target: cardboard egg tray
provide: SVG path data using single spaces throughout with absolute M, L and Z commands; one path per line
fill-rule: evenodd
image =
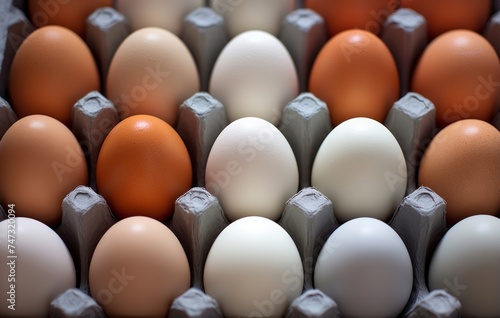
M 402 238 L 409 252 L 413 265 L 414 279 L 413 292 L 400 317 L 459 317 L 461 305 L 455 296 L 460 295 L 460 286 L 452 286 L 447 290 L 429 291 L 426 282 L 426 272 L 435 247 L 447 229 L 445 221 L 445 202 L 429 188 L 417 186 L 417 171 L 420 158 L 436 133 L 434 105 L 423 96 L 408 91 L 411 70 L 427 43 L 425 18 L 410 10 L 400 9 L 387 18 L 380 36 L 392 52 L 398 67 L 401 83 L 401 97 L 393 106 L 384 123 L 397 139 L 406 158 L 408 181 L 406 196 L 388 223 Z M 308 75 L 316 55 L 327 40 L 323 19 L 311 10 L 300 8 L 291 13 L 284 19 L 279 37 L 288 49 L 295 63 L 299 76 L 301 94 L 287 104 L 278 127 L 288 140 L 295 154 L 299 168 L 300 190 L 286 202 L 279 224 L 291 235 L 301 255 L 304 271 L 304 290 L 301 296 L 294 300 L 285 315 L 288 318 L 341 317 L 336 301 L 313 287 L 313 271 L 318 254 L 329 236 L 340 224 L 335 219 L 331 201 L 310 185 L 310 173 L 316 151 L 332 128 L 326 104 L 306 91 Z M 175 300 L 168 317 L 223 317 L 216 301 L 203 292 L 203 268 L 211 244 L 228 223 L 217 199 L 204 188 L 205 165 L 213 142 L 228 123 L 222 104 L 206 92 L 212 67 L 219 53 L 229 40 L 222 17 L 207 7 L 194 10 L 185 19 L 184 31 L 181 37 L 190 50 L 198 66 L 201 82 L 201 91 L 182 103 L 176 128 L 188 148 L 193 166 L 193 188 L 176 200 L 174 217 L 165 224 L 179 237 L 190 263 L 193 287 Z M 117 221 L 103 198 L 96 193 L 95 170 L 99 149 L 108 133 L 120 121 L 112 103 L 99 92 L 90 92 L 74 105 L 72 130 L 86 154 L 90 177 L 89 186 L 79 186 L 66 196 L 62 204 L 63 214 L 62 223 L 55 230 L 65 242 L 73 257 L 77 273 L 77 288 L 70 289 L 56 297 L 51 304 L 51 317 L 105 317 L 103 310 L 89 294 L 88 275 L 91 257 L 100 237 Z M 8 104 L 7 86 L 10 64 L 17 48 L 33 28 L 24 14 L 25 1 L 0 1 L 0 89 L 0 138 L 17 117 Z M 130 32 L 125 18 L 112 8 L 101 8 L 88 17 L 86 41 L 93 53 L 104 80 L 111 59 L 118 46 Z M 500 54 L 500 1 L 494 1 L 495 10 L 485 31 L 485 35 Z M 494 124 L 500 130 L 500 113 L 495 117 Z M 0 221 L 7 216 L 0 206 Z

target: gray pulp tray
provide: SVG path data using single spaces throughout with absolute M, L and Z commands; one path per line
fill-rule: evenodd
M 401 83 L 401 97 L 393 106 L 384 123 L 397 139 L 405 155 L 408 172 L 408 185 L 405 197 L 388 223 L 401 236 L 408 250 L 413 264 L 414 284 L 410 299 L 400 317 L 460 317 L 460 304 L 451 291 L 440 290 L 430 291 L 426 284 L 426 270 L 435 247 L 447 229 L 445 221 L 445 202 L 429 188 L 418 187 L 416 178 L 419 161 L 426 147 L 437 132 L 434 105 L 423 96 L 408 91 L 411 70 L 426 44 L 426 23 L 423 17 L 410 10 L 401 9 L 390 15 L 383 28 L 381 37 L 393 54 L 398 67 Z M 289 142 L 295 154 L 299 168 L 300 190 L 288 200 L 278 223 L 290 234 L 297 246 L 304 265 L 304 291 L 291 305 L 286 314 L 286 318 L 341 317 L 336 302 L 313 286 L 313 268 L 320 250 L 328 237 L 339 225 L 334 216 L 331 201 L 310 185 L 310 172 L 315 155 L 321 143 L 332 128 L 326 104 L 306 91 L 308 75 L 316 55 L 327 40 L 323 19 L 311 10 L 298 8 L 284 19 L 279 37 L 289 50 L 298 71 L 301 93 L 286 105 L 279 128 Z M 187 146 L 193 165 L 193 188 L 177 199 L 173 218 L 166 223 L 181 241 L 190 262 L 192 281 L 192 287 L 172 303 L 169 317 L 222 317 L 217 302 L 203 292 L 203 266 L 211 244 L 228 223 L 217 199 L 204 189 L 204 172 L 208 154 L 215 139 L 228 123 L 221 103 L 204 91 L 195 94 L 181 105 L 177 130 Z M 78 277 L 78 286 L 59 295 L 51 303 L 51 317 L 105 317 L 103 310 L 89 295 L 88 272 L 93 251 L 102 235 L 117 221 L 103 198 L 96 193 L 95 170 L 98 152 L 105 137 L 119 120 L 112 103 L 98 92 L 89 92 L 74 105 L 72 130 L 82 146 L 88 162 L 90 179 L 89 186 L 79 186 L 67 195 L 63 202 L 63 219 L 56 231 L 67 245 L 73 257 Z M 211 70 L 219 53 L 229 40 L 222 17 L 207 7 L 194 10 L 185 19 L 184 31 L 181 37 L 191 51 L 199 69 L 202 90 L 206 91 Z M 0 84 L 0 137 L 17 118 L 6 98 L 8 72 L 17 47 L 33 28 L 23 12 L 25 5 L 24 1 L 9 1 L 0 1 Z M 88 17 L 86 41 L 93 52 L 104 79 L 112 57 L 118 46 L 130 32 L 125 18 L 112 8 L 101 8 Z M 498 12 L 491 19 L 485 34 L 499 51 L 500 17 Z M 500 127 L 500 114 L 495 118 L 496 127 Z M 0 221 L 6 217 L 0 206 Z

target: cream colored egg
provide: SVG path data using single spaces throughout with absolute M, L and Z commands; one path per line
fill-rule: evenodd
M 119 47 L 112 60 L 109 70 L 107 81 L 107 96 L 116 106 L 121 119 L 134 115 L 141 114 L 153 115 L 165 121 L 171 125 L 175 125 L 179 107 L 183 102 L 199 90 L 199 76 L 195 62 L 187 47 L 175 34 L 160 28 L 151 27 L 141 29 L 129 35 Z
M 208 254 L 204 270 L 204 285 L 206 293 L 216 299 L 224 317 L 283 317 L 287 309 L 293 300 L 301 294 L 303 286 L 303 268 L 299 252 L 290 235 L 278 224 L 266 218 L 253 216 L 242 218 L 228 225 L 217 237 Z
M 263 31 L 247 31 L 237 36 L 228 43 L 219 56 L 212 72 L 209 88 L 210 94 L 223 103 L 230 122 L 243 117 L 258 117 L 275 124 L 279 123 L 284 106 L 298 95 L 298 76 L 292 59 L 286 48 L 275 36 Z
M 390 131 L 383 125 L 375 120 L 362 117 L 346 120 L 334 128 L 325 139 L 319 149 L 313 164 L 311 176 L 311 184 L 328 197 L 332 202 L 335 215 L 341 223 L 359 217 L 371 217 L 381 220 L 388 220 L 404 197 L 407 183 L 407 174 L 405 158 L 397 141 Z
M 115 5 L 118 11 L 119 11 L 126 16 L 133 31 L 146 27 L 159 27 L 170 31 L 177 35 L 181 35 L 183 20 L 185 16 L 195 9 L 204 5 L 204 0 L 144 0 L 140 1 L 134 0 L 116 0 Z
M 286 202 L 298 189 L 298 169 L 294 154 L 289 144 L 283 135 L 276 127 L 265 120 L 253 117 L 247 117 L 235 121 L 227 126 L 217 138 L 210 152 L 207 162 L 205 179 L 207 190 L 218 198 L 227 218 L 232 221 L 247 216 L 261 216 L 276 220 L 280 217 Z
M 277 36 L 279 33 L 282 20 L 286 15 L 295 9 L 295 0 L 211 0 L 210 5 L 216 12 L 222 15 L 225 19 L 227 29 L 231 37 L 233 37 L 243 32 L 251 30 L 260 30 L 265 31 Z

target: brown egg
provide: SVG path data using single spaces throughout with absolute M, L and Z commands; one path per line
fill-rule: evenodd
M 441 0 L 437 1 L 433 0 L 401 0 L 401 7 L 413 9 L 425 17 L 427 23 L 429 38 L 431 39 L 447 31 L 458 29 L 469 29 L 481 33 L 491 13 L 491 0 Z
M 5 207 L 9 204 L 15 204 L 16 216 L 22 216 L 36 219 L 50 226 L 55 226 L 60 222 L 62 211 L 61 205 L 64 198 L 68 193 L 78 186 L 88 184 L 88 172 L 84 154 L 78 142 L 70 130 L 60 122 L 50 117 L 42 115 L 32 115 L 20 119 L 11 126 L 0 141 L 0 203 Z
M 427 46 L 415 68 L 411 85 L 411 90 L 421 94 L 432 101 L 436 108 L 436 119 L 438 126 L 443 127 L 457 120 L 472 118 L 490 122 L 494 115 L 495 105 L 500 95 L 498 91 L 500 84 L 500 66 L 498 57 L 494 49 L 486 39 L 473 31 L 463 30 L 456 30 L 446 32 L 435 39 Z
M 167 123 L 156 117 L 148 115 L 134 115 L 123 120 L 114 127 L 106 138 L 99 153 L 96 170 L 98 192 L 105 198 L 111 209 L 118 218 L 123 218 L 140 215 L 154 218 L 160 221 L 164 221 L 173 215 L 175 200 L 190 189 L 192 182 L 192 169 L 188 150 L 177 132 Z
M 451 225 L 469 216 L 480 214 L 487 214 L 494 215 L 500 213 L 500 132 L 492 125 L 484 121 L 472 119 L 458 121 L 442 129 L 434 138 L 425 152 L 420 165 L 418 180 L 419 184 L 430 187 L 447 202 L 447 221 Z
M 82 37 L 85 37 L 86 23 L 87 17 L 97 9 L 101 7 L 111 7 L 113 4 L 113 0 L 57 0 L 28 0 L 28 7 L 30 19 L 35 26 L 40 27 L 48 25 L 58 25 L 70 29 Z
M 367 117 L 383 123 L 389 110 L 399 96 L 399 78 L 395 62 L 389 50 L 383 42 L 372 33 L 362 30 L 349 30 L 340 33 L 329 40 L 319 53 L 315 61 L 311 72 L 309 84 L 309 91 L 327 103 L 332 123 L 336 125 L 348 119 L 356 117 Z
M 150 218 L 137 216 L 121 220 L 110 228 L 99 241 L 93 254 L 89 270 L 89 280 L 91 296 L 103 307 L 107 317 L 167 317 L 170 306 L 173 300 L 189 289 L 191 280 L 189 263 L 182 246 L 177 238 L 169 228 L 160 222 Z
M 384 23 L 388 16 L 398 8 L 399 4 L 399 0 L 310 0 L 306 0 L 306 7 L 315 11 L 321 15 L 325 20 L 329 35 L 333 36 L 338 33 L 346 30 L 355 28 L 364 30 L 379 34 Z
M 50 116 L 69 126 L 71 122 L 72 106 L 81 98 L 91 91 L 100 89 L 100 81 L 97 66 L 89 49 L 83 40 L 70 30 L 59 26 L 48 26 L 37 29 L 29 35 L 21 45 L 13 60 L 10 73 L 9 86 L 9 91 L 13 109 L 19 117 L 35 114 L 42 114 Z

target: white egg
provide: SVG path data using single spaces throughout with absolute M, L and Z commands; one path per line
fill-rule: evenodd
M 128 19 L 130 26 L 133 31 L 146 27 L 157 27 L 165 29 L 172 32 L 177 35 L 181 35 L 184 17 L 195 9 L 204 5 L 205 0 L 144 0 L 140 1 L 134 0 L 115 0 L 115 7 Z
M 276 125 L 280 122 L 282 111 L 286 104 L 298 95 L 298 77 L 293 60 L 285 47 L 275 36 L 263 31 L 247 31 L 232 39 L 224 48 L 217 59 L 212 72 L 209 87 L 209 93 L 224 105 L 228 119 L 231 122 L 239 118 L 252 116 L 262 118 Z
M 282 317 L 285 311 L 294 299 L 301 294 L 303 287 L 303 268 L 299 253 L 292 239 L 286 231 L 276 223 L 266 218 L 253 216 L 240 219 L 228 225 L 218 236 L 212 246 L 207 257 L 204 270 L 204 288 L 206 293 L 216 299 L 221 308 L 222 314 L 226 317 Z
M 281 23 L 285 16 L 295 9 L 295 0 L 211 0 L 210 5 L 216 12 L 222 15 L 225 19 L 227 29 L 231 37 L 233 37 L 243 32 L 251 30 L 260 30 L 265 31 L 277 36 L 279 34 Z
M 136 31 L 129 35 L 121 44 L 117 50 L 111 62 L 107 79 L 107 97 L 116 105 L 120 119 L 139 114 L 146 114 L 155 116 L 174 126 L 177 120 L 178 112 L 181 103 L 199 90 L 199 75 L 195 62 L 186 45 L 173 33 L 157 27 L 148 27 Z
M 377 219 L 362 217 L 347 222 L 343 224 L 333 232 L 321 250 L 317 260 L 314 275 L 315 288 L 319 289 L 336 301 L 343 316 L 364 318 L 373 317 L 396 317 L 404 308 L 409 299 L 412 290 L 413 280 L 413 273 L 411 260 L 405 245 L 397 233 L 385 223 Z
M 0 317 L 49 317 L 49 303 L 59 294 L 70 288 L 76 287 L 76 274 L 74 264 L 70 253 L 61 238 L 49 227 L 43 223 L 30 218 L 18 217 L 8 219 L 0 222 L 0 255 L 3 264 L 0 268 L 0 292 L 3 298 L 0 313 Z M 10 304 L 14 307 L 9 308 Z
M 213 145 L 208 157 L 205 178 L 207 190 L 218 198 L 227 218 L 231 221 L 247 216 L 263 216 L 276 221 L 281 215 L 287 200 L 298 191 L 298 169 L 294 154 L 287 140 L 277 128 L 263 119 L 252 117 L 247 117 L 235 121 L 227 126 L 219 135 Z
M 439 289 L 445 289 L 459 300 L 462 306 L 462 316 L 467 317 L 500 317 L 500 218 L 488 215 L 476 215 L 464 219 L 452 226 L 441 240 L 436 249 L 432 258 L 429 270 L 429 286 L 430 290 Z
M 359 117 L 344 121 L 333 129 L 325 139 L 319 149 L 313 164 L 310 183 L 332 201 L 335 215 L 341 223 L 357 217 L 372 217 L 382 220 L 387 220 L 393 213 L 405 195 L 407 180 L 407 173 L 404 155 L 396 139 L 386 127 L 377 121 L 367 118 Z

